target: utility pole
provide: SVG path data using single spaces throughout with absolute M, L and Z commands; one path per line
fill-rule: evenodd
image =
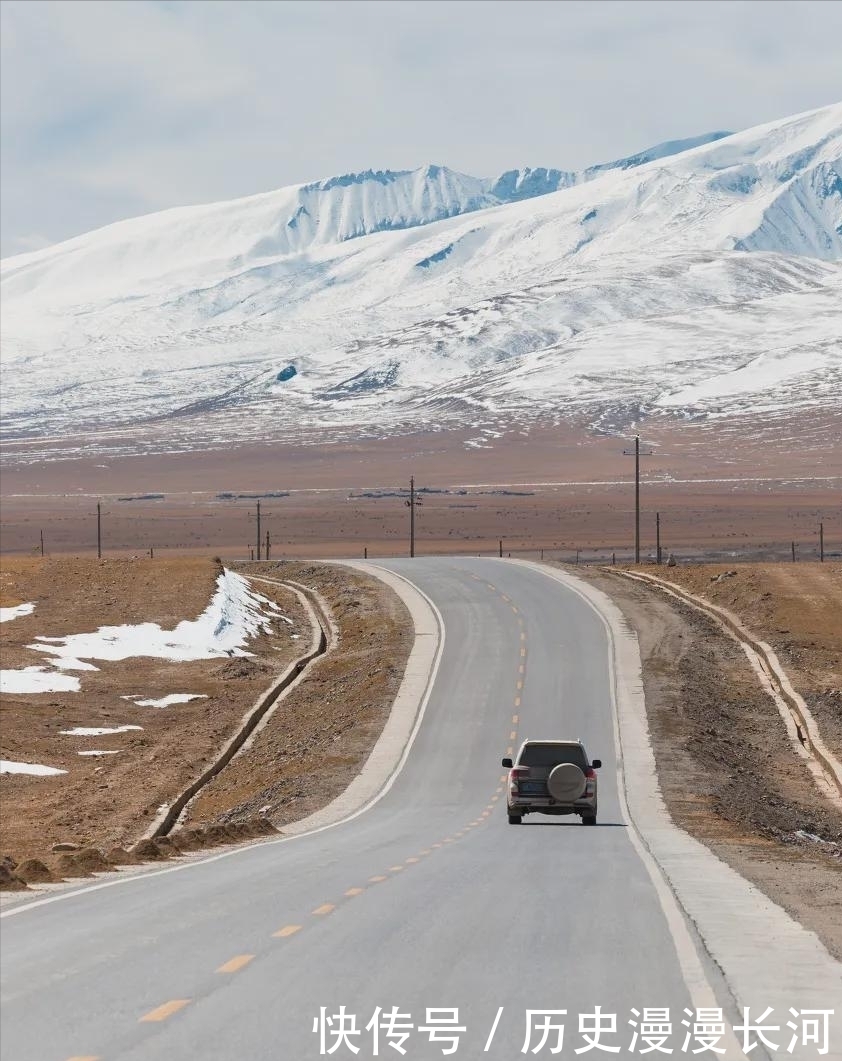
M 410 508 L 410 557 L 415 557 L 415 513 L 416 507 L 421 505 L 421 500 L 416 495 L 414 477 L 410 478 L 410 498 L 404 503 Z
M 656 562 L 659 566 L 661 563 L 660 527 L 660 516 L 659 512 L 656 512 Z
M 97 552 L 98 558 L 101 558 L 101 503 L 97 501 Z
M 791 543 L 791 551 L 792 563 L 796 562 L 796 545 L 793 540 Z
M 366 559 L 367 561 L 368 556 L 368 552 L 367 547 L 366 545 L 364 548 L 364 559 Z
M 645 451 L 641 454 L 639 435 L 635 435 L 635 448 L 633 452 L 626 450 L 623 451 L 624 455 L 634 455 L 635 459 L 635 564 L 640 564 L 640 462 L 640 456 L 652 455 L 652 451 Z
M 40 551 L 42 558 L 44 555 L 44 544 L 43 529 L 40 532 Z
M 819 527 L 819 536 L 820 558 L 820 562 L 824 562 L 824 543 L 823 526 L 823 522 L 820 522 Z M 42 544 L 42 556 L 43 554 L 43 542 Z
M 259 562 L 261 558 L 261 524 L 260 501 L 258 498 L 257 503 L 257 513 L 256 517 L 257 525 L 256 558 Z
M 265 559 L 268 561 L 270 558 L 270 533 L 267 529 L 266 533 L 265 550 Z
M 502 558 L 503 554 L 503 541 L 501 538 L 499 541 L 499 550 L 498 554 L 499 558 Z

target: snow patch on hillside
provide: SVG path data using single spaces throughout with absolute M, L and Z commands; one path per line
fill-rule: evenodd
M 171 631 L 164 630 L 156 623 L 101 627 L 96 632 L 70 635 L 63 637 L 38 637 L 36 643 L 27 647 L 52 655 L 58 661 L 88 659 L 114 661 L 134 657 L 151 657 L 177 661 L 187 661 L 226 656 L 240 656 L 251 655 L 244 649 L 248 641 L 262 633 L 273 633 L 271 622 L 279 617 L 277 605 L 253 591 L 245 578 L 226 569 L 217 578 L 217 589 L 207 609 L 196 620 L 183 620 Z

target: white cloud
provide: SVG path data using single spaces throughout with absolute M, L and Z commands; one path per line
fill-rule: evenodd
M 431 160 L 483 175 L 524 164 L 575 168 L 634 151 L 658 141 L 719 128 L 741 128 L 833 101 L 839 97 L 838 41 L 842 35 L 842 5 L 817 2 L 567 2 L 385 2 L 381 0 L 168 3 L 134 0 L 113 4 L 84 0 L 5 0 L 2 6 L 0 77 L 3 254 L 32 246 L 33 232 L 53 241 L 131 214 L 194 202 L 226 198 L 360 168 L 413 166 Z

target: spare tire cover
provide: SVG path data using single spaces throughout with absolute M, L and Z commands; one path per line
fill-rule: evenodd
M 547 782 L 547 786 L 551 796 L 559 802 L 570 803 L 581 797 L 585 790 L 586 782 L 584 774 L 580 768 L 574 764 L 567 763 L 555 766 L 550 773 Z

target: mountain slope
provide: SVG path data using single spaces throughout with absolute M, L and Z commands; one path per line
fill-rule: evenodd
M 136 425 L 175 415 L 196 440 L 371 428 L 384 432 L 415 426 L 533 418 L 550 409 L 618 427 L 643 415 L 733 415 L 754 407 L 770 414 L 806 404 L 831 406 L 831 385 L 840 378 L 840 264 L 842 245 L 842 104 L 732 135 L 707 137 L 676 154 L 672 144 L 577 175 L 554 170 L 516 171 L 486 182 L 437 167 L 343 177 L 214 206 L 175 210 L 125 222 L 2 264 L 5 425 L 9 435 L 62 434 L 114 424 Z

